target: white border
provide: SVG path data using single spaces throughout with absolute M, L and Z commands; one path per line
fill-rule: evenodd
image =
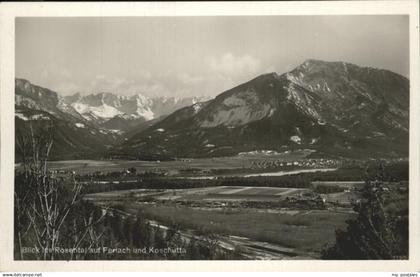
M 161 271 L 401 271 L 420 271 L 420 261 L 419 257 L 420 247 L 419 202 L 420 188 L 419 161 L 420 151 L 419 122 L 420 116 L 419 75 L 419 8 L 417 0 L 404 0 L 400 1 L 350 1 L 292 2 L 204 2 L 127 3 L 4 3 L 0 3 L 0 111 L 1 141 L 0 202 L 0 271 Z M 39 17 L 48 16 L 52 17 L 65 16 L 179 16 L 244 15 L 352 15 L 397 14 L 410 14 L 410 22 L 410 144 L 410 259 L 406 261 L 243 261 L 77 261 L 68 262 L 62 261 L 45 262 L 33 261 L 13 261 L 13 187 L 14 165 L 14 17 L 26 16 Z

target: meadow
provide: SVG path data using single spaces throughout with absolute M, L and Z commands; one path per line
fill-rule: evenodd
M 167 171 L 174 170 L 196 169 L 207 170 L 211 169 L 218 171 L 246 168 L 249 168 L 253 162 L 257 162 L 262 160 L 269 161 L 278 161 L 289 162 L 303 159 L 311 153 L 311 152 L 303 150 L 293 152 L 270 154 L 263 154 L 261 153 L 245 155 L 239 155 L 231 157 L 200 158 L 198 159 L 182 159 L 167 161 L 151 161 L 129 160 L 78 160 L 50 161 L 47 166 L 52 170 L 56 169 L 63 170 L 71 170 L 76 171 L 80 174 L 86 174 L 99 171 L 106 172 L 112 172 L 119 171 L 130 168 L 134 168 L 139 171 L 148 171 L 158 169 Z
M 184 237 L 190 239 L 194 236 L 206 235 L 217 238 L 219 245 L 229 245 L 246 253 L 254 253 L 250 258 L 282 259 L 288 257 L 303 259 L 320 258 L 323 249 L 334 244 L 336 230 L 346 228 L 348 220 L 353 219 L 356 215 L 351 205 L 360 199 L 359 189 L 363 186 L 365 177 L 376 174 L 374 169 L 366 166 L 366 162 L 323 172 L 303 171 L 294 175 L 292 170 L 278 176 L 260 175 L 246 177 L 223 175 L 235 172 L 256 172 L 244 165 L 258 158 L 254 157 L 237 157 L 156 162 L 144 161 L 80 161 L 52 162 L 56 169 L 76 170 L 76 178 L 83 183 L 84 198 L 100 206 L 108 207 L 117 205 L 121 212 L 134 215 L 139 213 L 159 226 L 177 226 L 176 230 L 182 230 Z M 392 182 L 395 180 L 404 180 L 407 174 L 404 163 L 395 165 L 386 165 L 392 169 L 387 171 L 387 188 L 394 197 L 389 203 L 389 211 L 406 211 L 407 183 Z M 203 178 L 203 172 L 210 174 L 215 171 L 223 173 L 213 178 Z M 167 174 L 175 170 L 181 174 Z
M 309 254 L 315 258 L 319 256 L 321 250 L 328 244 L 334 243 L 335 239 L 334 233 L 337 228 L 345 228 L 347 219 L 351 218 L 354 214 L 346 212 L 337 212 L 325 210 L 301 211 L 295 211 L 291 214 L 291 210 L 273 213 L 268 211 L 263 211 L 256 209 L 231 209 L 227 208 L 219 210 L 210 210 L 167 204 L 163 205 L 144 205 L 131 203 L 127 203 L 127 208 L 134 207 L 141 210 L 146 217 L 168 225 L 176 223 L 182 229 L 191 229 L 201 233 L 227 235 L 242 236 L 256 241 L 265 242 L 287 247 L 292 248 L 298 253 L 309 255 Z

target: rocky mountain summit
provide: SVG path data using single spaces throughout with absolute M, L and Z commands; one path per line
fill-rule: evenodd
M 177 110 L 163 120 L 135 135 L 122 145 L 114 149 L 115 153 L 134 153 L 138 158 L 142 156 L 183 157 L 235 155 L 240 152 L 263 150 L 283 151 L 287 149 L 305 148 L 315 150 L 326 155 L 369 157 L 408 155 L 409 105 L 409 80 L 391 71 L 360 66 L 343 62 L 328 62 L 316 60 L 307 60 L 291 71 L 284 74 L 272 73 L 261 75 L 247 82 L 220 94 L 214 99 Z

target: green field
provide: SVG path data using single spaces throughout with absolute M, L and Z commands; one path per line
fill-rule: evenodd
M 345 228 L 346 224 L 345 221 L 354 215 L 347 213 L 317 210 L 311 211 L 295 211 L 296 213 L 291 215 L 290 210 L 283 213 L 273 213 L 249 209 L 237 209 L 207 210 L 185 207 L 181 207 L 174 205 L 144 205 L 140 207 L 147 216 L 165 224 L 169 224 L 175 222 L 184 228 L 199 230 L 208 233 L 212 233 L 234 235 L 247 237 L 259 241 L 273 243 L 303 251 L 319 253 L 327 243 L 334 243 L 335 239 L 335 230 L 338 228 Z
M 206 158 L 194 159 L 186 159 L 171 161 L 147 161 L 125 160 L 79 160 L 53 161 L 49 162 L 49 168 L 52 170 L 56 169 L 65 170 L 73 170 L 81 174 L 85 174 L 98 171 L 107 172 L 119 171 L 130 168 L 135 168 L 139 171 L 143 171 L 159 169 L 167 171 L 172 170 L 178 170 L 196 168 L 204 170 L 209 169 L 218 169 L 223 170 L 247 168 L 255 161 L 259 161 L 263 160 L 270 161 L 280 160 L 286 162 L 294 161 L 305 158 L 311 153 L 307 151 L 303 150 L 289 153 L 281 153 L 269 155 L 260 154 L 248 155 L 244 155 L 229 157 Z
M 289 188 L 261 187 L 250 187 L 228 186 L 220 186 L 218 187 L 209 187 L 197 189 L 187 189 L 170 192 L 156 197 L 156 199 L 161 200 L 163 199 L 168 200 L 201 201 L 277 201 L 283 199 L 287 196 L 295 195 L 309 190 L 305 189 Z
M 85 198 L 102 206 L 114 207 L 118 210 L 134 215 L 140 212 L 149 220 L 153 220 L 164 226 L 175 226 L 190 236 L 194 234 L 217 235 L 225 242 L 232 241 L 235 246 L 251 248 L 256 254 L 258 247 L 267 251 L 258 257 L 274 253 L 267 248 L 287 248 L 286 252 L 302 259 L 306 257 L 318 258 L 326 245 L 335 243 L 335 233 L 337 229 L 345 230 L 347 225 L 346 221 L 356 216 L 352 209 L 352 203 L 361 198 L 359 190 L 364 184 L 362 180 L 365 171 L 360 165 L 327 172 L 309 172 L 286 176 L 232 177 L 205 179 L 177 176 L 159 175 L 155 176 L 135 175 L 90 175 L 104 181 L 93 183 L 86 180 L 86 192 L 91 192 Z M 393 174 L 388 175 L 384 187 L 388 199 L 386 209 L 399 216 L 407 213 L 408 182 L 402 182 L 406 177 L 405 166 L 397 164 Z M 124 161 L 113 165 L 109 163 L 109 168 L 119 168 L 142 164 L 168 170 L 180 168 L 182 164 L 192 165 L 192 168 L 215 168 L 221 160 L 229 164 L 231 168 L 240 167 L 244 160 L 230 157 L 215 159 L 200 159 L 188 161 L 153 162 Z M 269 257 L 274 259 L 283 258 L 281 250 Z M 238 244 L 231 236 L 237 236 L 246 239 Z M 87 166 L 91 170 L 97 165 L 93 162 Z M 376 174 L 372 167 L 371 175 Z M 221 168 L 227 168 L 226 163 Z M 74 162 L 78 167 L 80 163 Z
M 175 224 L 182 230 L 193 230 L 197 232 L 208 234 L 231 235 L 245 237 L 255 241 L 269 243 L 294 249 L 299 253 L 311 253 L 311 257 L 316 257 L 327 243 L 334 243 L 335 237 L 335 230 L 346 226 L 345 221 L 354 215 L 351 210 L 345 209 L 340 212 L 336 210 L 318 210 L 286 208 L 279 208 L 276 204 L 288 197 L 302 198 L 306 193 L 312 193 L 310 189 L 293 188 L 259 187 L 220 186 L 216 187 L 210 187 L 170 190 L 137 189 L 121 191 L 111 191 L 88 195 L 87 199 L 100 202 L 105 201 L 119 205 L 121 209 L 134 214 L 140 211 L 148 218 L 167 226 Z M 254 208 L 242 206 L 246 203 L 267 203 L 265 208 Z
M 96 198 L 119 199 L 148 197 L 152 196 L 156 200 L 165 201 L 165 200 L 209 202 L 216 201 L 276 201 L 283 200 L 289 196 L 298 196 L 303 193 L 312 191 L 308 189 L 296 188 L 257 187 L 222 186 L 218 186 L 216 187 L 206 187 L 202 188 L 180 189 L 169 190 L 159 189 L 143 189 L 121 190 L 97 193 L 89 195 L 86 197 L 96 199 Z

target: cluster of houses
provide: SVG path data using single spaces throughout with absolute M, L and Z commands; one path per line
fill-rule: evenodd
M 52 175 L 56 176 L 71 175 L 75 175 L 76 173 L 75 171 L 69 170 L 58 169 L 54 170 L 49 170 L 49 173 Z
M 342 160 L 328 159 L 324 159 L 309 159 L 294 161 L 289 161 L 287 162 L 281 159 L 273 160 L 266 159 L 259 161 L 252 161 L 250 167 L 253 169 L 277 168 L 297 167 L 314 168 L 340 167 L 344 164 Z

